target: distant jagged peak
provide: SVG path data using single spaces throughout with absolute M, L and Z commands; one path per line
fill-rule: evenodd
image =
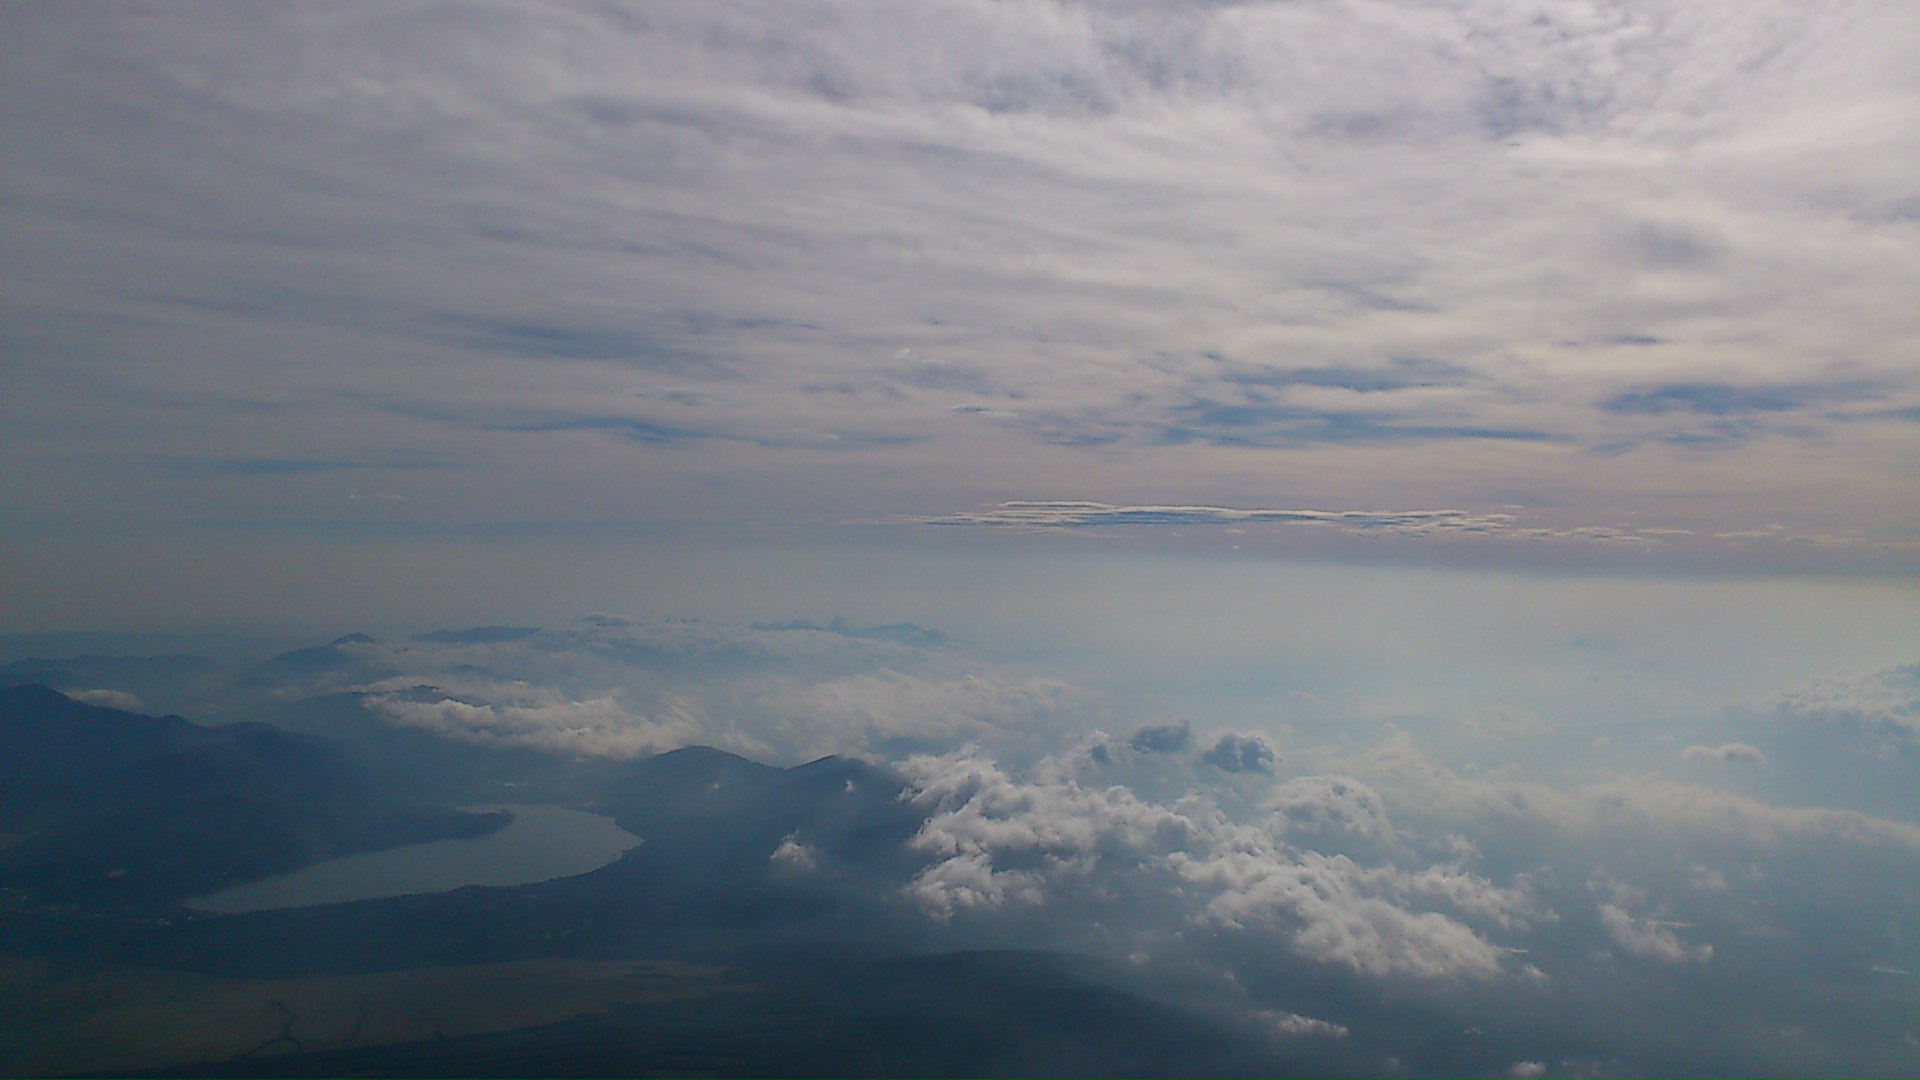
M 353 632 L 337 638 L 328 643 L 329 647 L 357 644 L 378 644 L 377 639 L 364 633 L 358 632 Z

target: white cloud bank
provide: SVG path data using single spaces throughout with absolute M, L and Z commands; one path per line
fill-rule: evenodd
M 588 755 L 634 757 L 691 745 L 708 745 L 788 765 L 833 753 L 884 756 L 986 736 L 1017 744 L 1099 711 L 1099 698 L 1056 678 L 1008 672 L 936 643 L 920 646 L 811 626 L 761 628 L 687 620 L 638 620 L 595 615 L 561 631 L 530 631 L 501 640 L 344 641 L 331 647 L 332 663 L 295 685 L 301 693 L 359 693 L 368 709 L 395 722 L 473 741 L 528 745 Z

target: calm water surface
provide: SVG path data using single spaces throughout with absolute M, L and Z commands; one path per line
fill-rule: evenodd
M 508 825 L 480 838 L 442 840 L 333 859 L 282 875 L 229 888 L 188 900 L 188 908 L 215 913 L 237 913 L 449 891 L 468 886 L 506 886 L 523 885 L 582 874 L 609 863 L 642 841 L 604 816 L 544 804 L 467 808 L 471 810 L 505 810 L 514 816 Z

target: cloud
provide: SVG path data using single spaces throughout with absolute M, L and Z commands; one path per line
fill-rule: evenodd
M 1744 387 L 1708 384 L 1672 384 L 1620 394 L 1603 402 L 1602 407 L 1613 412 L 1631 414 L 1661 414 L 1679 411 L 1715 416 L 1794 411 L 1834 402 L 1873 397 L 1877 388 L 1867 383 L 1835 383 L 1822 385 L 1805 384 L 1764 387 Z
M 1200 526 L 1257 523 L 1304 524 L 1335 527 L 1352 532 L 1386 532 L 1414 535 L 1445 531 L 1490 532 L 1506 529 L 1513 519 L 1506 514 L 1476 515 L 1461 510 L 1331 511 L 1308 509 L 1240 509 L 1204 506 L 1122 506 L 1086 501 L 1007 501 L 988 511 L 968 512 L 922 519 L 927 525 L 984 526 L 1036 529 L 1112 526 Z
M 1812 32 L 1775 3 L 1705 5 L 1678 16 L 1644 7 L 1462 5 L 1406 14 L 1370 0 L 1349 11 L 1277 2 L 1167 6 L 946 1 L 922 7 L 856 3 L 845 18 L 703 6 L 673 13 L 538 7 L 265 13 L 211 29 L 187 13 L 36 11 L 9 26 L 7 236 L 26 277 L 0 301 L 12 356 L 0 397 L 35 405 L 0 431 L 15 477 L 6 502 L 28 520 L 99 529 L 132 514 L 171 538 L 256 527 L 356 537 L 368 505 L 314 506 L 344 466 L 371 492 L 412 459 L 438 462 L 445 482 L 386 508 L 379 528 L 420 533 L 717 522 L 873 521 L 973 503 L 1018 473 L 1050 491 L 1104 493 L 1126 517 L 1174 491 L 1211 522 L 1262 476 L 1289 476 L 1288 505 L 1388 507 L 1327 523 L 1355 531 L 1473 531 L 1496 515 L 1391 508 L 1500 506 L 1547 475 L 1569 505 L 1605 504 L 1608 516 L 1541 526 L 1548 542 L 1681 508 L 1699 540 L 1748 528 L 1759 506 L 1801 506 L 1797 536 L 1867 536 L 1846 557 L 1909 568 L 1913 540 L 1899 440 L 1920 393 L 1901 343 L 1911 339 L 1913 99 L 1908 10 L 1853 6 Z M 217 472 L 155 465 L 178 459 L 243 464 Z
M 1259 1011 L 1255 1015 L 1266 1022 L 1273 1031 L 1284 1038 L 1316 1037 L 1342 1039 L 1349 1037 L 1352 1031 L 1346 1026 L 1328 1021 L 1289 1012 Z
M 1293 404 L 1274 403 L 1260 398 L 1244 401 L 1198 398 L 1171 409 L 1156 438 L 1172 446 L 1196 442 L 1238 447 L 1279 447 L 1321 444 L 1407 443 L 1455 440 L 1533 442 L 1546 443 L 1569 441 L 1566 436 L 1534 429 L 1477 425 L 1470 422 L 1438 423 L 1430 410 L 1421 418 L 1403 417 L 1383 412 L 1349 408 L 1330 410 Z
M 1766 762 L 1766 756 L 1756 747 L 1742 743 L 1729 743 L 1716 746 L 1694 745 L 1688 746 L 1682 753 L 1683 758 L 1690 760 L 1699 760 L 1732 763 L 1749 763 L 1762 764 Z
M 796 834 L 788 834 L 769 856 L 770 862 L 800 871 L 811 871 L 817 868 L 817 860 L 811 848 L 799 841 Z
M 938 634 L 914 627 L 824 628 L 801 624 L 761 627 L 683 620 L 637 620 L 602 615 L 553 631 L 425 635 L 403 642 L 356 641 L 331 646 L 331 664 L 277 688 L 277 694 L 356 692 L 372 712 L 394 722 L 493 743 L 517 742 L 586 754 L 629 757 L 700 743 L 779 762 L 798 762 L 836 753 L 886 756 L 973 739 L 1030 740 L 1099 706 L 1099 698 L 1057 678 L 1009 673 L 973 659 Z
M 1362 869 L 1346 856 L 1301 852 L 1296 860 L 1280 860 L 1252 852 L 1224 852 L 1202 859 L 1179 858 L 1176 862 L 1184 879 L 1215 892 L 1207 910 L 1212 919 L 1238 927 L 1269 925 L 1290 929 L 1294 948 L 1304 956 L 1376 976 L 1412 976 L 1424 978 L 1490 978 L 1499 974 L 1505 954 L 1459 921 L 1434 912 L 1413 912 L 1362 891 Z
M 1456 869 L 1431 867 L 1411 873 L 1390 865 L 1368 867 L 1347 856 L 1293 847 L 1281 840 L 1284 825 L 1235 825 L 1196 791 L 1171 805 L 1146 801 L 1124 786 L 1094 787 L 1077 778 L 1071 762 L 1043 760 L 1025 780 L 971 750 L 949 755 L 912 757 L 900 766 L 909 780 L 903 797 L 929 813 L 912 846 L 932 859 L 907 886 L 906 895 L 934 919 L 948 921 L 961 912 L 991 913 L 1007 907 L 1048 908 L 1056 921 L 1086 920 L 1108 926 L 1165 917 L 1277 937 L 1299 955 L 1366 975 L 1485 979 L 1500 975 L 1505 952 L 1480 936 L 1463 918 L 1513 928 L 1541 915 L 1532 896 Z M 1408 906 L 1439 904 L 1460 916 Z
M 1621 829 L 1651 835 L 1719 837 L 1764 846 L 1785 842 L 1920 854 L 1920 825 L 1846 810 L 1784 805 L 1650 775 L 1587 778 L 1564 784 L 1549 784 L 1517 775 L 1466 776 L 1429 759 L 1403 731 L 1360 753 L 1333 755 L 1343 766 L 1379 790 L 1392 793 L 1392 804 L 1478 831 L 1500 822 L 1547 828 L 1563 835 L 1593 835 Z
M 1708 944 L 1690 948 L 1682 944 L 1672 929 L 1654 922 L 1636 919 L 1621 907 L 1611 903 L 1602 903 L 1599 909 L 1602 924 L 1615 944 L 1633 955 L 1673 963 L 1690 961 L 1704 962 L 1712 958 L 1713 950 Z
M 1441 863 L 1413 872 L 1386 870 L 1375 871 L 1370 877 L 1384 880 L 1384 887 L 1401 896 L 1439 905 L 1465 918 L 1509 930 L 1555 921 L 1556 917 L 1535 892 L 1530 881 L 1522 879 L 1514 885 L 1502 886 L 1482 876 L 1471 873 L 1456 863 Z
M 1201 761 L 1223 771 L 1239 773 L 1270 773 L 1277 759 L 1274 749 L 1262 736 L 1254 735 L 1225 734 L 1201 756 Z
M 1278 786 L 1261 806 L 1272 811 L 1287 832 L 1307 835 L 1349 837 L 1371 842 L 1390 844 L 1396 840 L 1383 800 L 1374 790 L 1361 781 L 1345 776 L 1304 776 L 1290 779 Z
M 722 743 L 764 753 L 764 747 L 752 741 L 726 738 L 689 704 L 678 704 L 652 714 L 635 714 L 613 696 L 575 700 L 521 686 L 503 701 L 476 704 L 450 698 L 427 701 L 385 696 L 368 699 L 369 709 L 399 724 L 472 741 L 499 744 L 521 744 L 600 756 L 637 757 L 704 742 Z
M 1121 505 L 1079 500 L 1010 500 L 986 510 L 896 519 L 931 526 L 996 528 L 1027 532 L 1109 528 L 1185 528 L 1305 525 L 1322 527 L 1352 536 L 1453 537 L 1646 545 L 1695 536 L 1694 530 L 1660 525 L 1602 525 L 1528 526 L 1515 514 L 1454 509 L 1423 510 L 1340 510 L 1220 507 L 1197 505 Z M 1860 534 L 1845 536 L 1810 536 L 1772 529 L 1716 533 L 1716 539 L 1758 540 L 1837 547 L 1888 547 L 1883 541 Z
M 1770 714 L 1823 726 L 1848 726 L 1895 736 L 1920 747 L 1920 663 L 1902 665 L 1867 674 L 1827 677 L 1803 689 L 1788 691 L 1748 708 L 1751 714 Z
M 1127 742 L 1133 749 L 1146 753 L 1178 753 L 1184 751 L 1191 741 L 1191 724 L 1184 722 L 1145 726 L 1137 730 Z
M 145 712 L 145 706 L 137 696 L 127 692 L 110 689 L 91 689 L 78 691 L 68 691 L 66 696 L 83 703 L 129 712 Z
M 1148 852 L 1185 839 L 1198 827 L 1179 813 L 1142 801 L 1126 788 L 1089 789 L 1070 779 L 1024 784 L 975 751 L 963 750 L 946 756 L 908 758 L 901 766 L 908 779 L 907 799 L 934 811 L 913 841 L 915 848 L 945 857 L 1004 851 L 1030 852 L 1065 857 L 1114 852 Z
M 956 911 L 981 908 L 997 908 L 1008 902 L 1035 904 L 1042 902 L 1043 894 L 1033 873 L 1014 870 L 995 870 L 989 856 L 983 851 L 952 855 L 921 870 L 906 887 L 906 894 L 919 904 L 929 917 L 942 921 L 951 919 Z
M 1050 721 L 1075 706 L 1077 693 L 1062 681 L 1040 678 L 1012 681 L 985 672 L 943 677 L 882 670 L 818 682 L 783 678 L 764 686 L 757 701 L 768 713 L 784 716 L 795 729 L 811 727 L 830 739 L 810 744 L 821 751 L 853 751 L 901 740 L 944 745 Z
M 1228 362 L 1225 357 L 1209 356 L 1223 364 L 1225 381 L 1239 385 L 1269 387 L 1303 386 L 1341 389 L 1363 394 L 1387 393 L 1402 390 L 1452 384 L 1472 377 L 1466 369 L 1441 361 L 1419 358 L 1398 358 L 1385 365 L 1360 367 L 1270 367 Z

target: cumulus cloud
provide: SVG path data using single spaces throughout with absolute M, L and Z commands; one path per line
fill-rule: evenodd
M 788 834 L 769 856 L 769 861 L 800 871 L 810 871 L 817 868 L 817 860 L 811 848 L 799 841 L 797 834 Z
M 1377 842 L 1393 842 L 1394 834 L 1383 800 L 1370 786 L 1350 776 L 1305 776 L 1291 779 L 1280 785 L 1262 804 L 1276 815 L 1285 831 L 1323 835 L 1346 835 Z
M 1277 759 L 1276 751 L 1265 738 L 1256 734 L 1230 734 L 1222 735 L 1201 757 L 1202 761 L 1222 771 L 1240 773 L 1270 773 Z
M 1522 887 L 1503 887 L 1453 866 L 1430 866 L 1411 872 L 1287 844 L 1284 825 L 1237 825 L 1197 792 L 1169 806 L 1145 800 L 1126 787 L 1087 787 L 1068 769 L 1041 762 L 1030 780 L 1017 777 L 972 750 L 951 755 L 908 759 L 906 798 L 930 812 L 912 846 L 932 858 L 906 891 L 934 919 L 1011 905 L 1098 904 L 1101 897 L 1129 896 L 1130 908 L 1100 908 L 1102 919 L 1138 919 L 1166 912 L 1168 917 L 1276 937 L 1301 956 L 1369 975 L 1485 979 L 1500 975 L 1505 954 L 1462 919 L 1505 927 L 1523 926 L 1539 914 L 1536 900 Z
M 1272 1031 L 1284 1038 L 1315 1037 L 1345 1039 L 1351 1034 L 1350 1029 L 1344 1025 L 1291 1012 L 1262 1010 L 1254 1015 L 1266 1022 Z
M 1135 750 L 1147 753 L 1178 753 L 1184 751 L 1191 741 L 1191 723 L 1183 721 L 1179 723 L 1144 726 L 1137 730 L 1127 742 Z
M 1277 859 L 1260 852 L 1228 851 L 1201 858 L 1180 857 L 1175 861 L 1183 877 L 1216 893 L 1206 909 L 1212 918 L 1237 927 L 1270 925 L 1289 931 L 1296 950 L 1307 957 L 1379 976 L 1455 977 L 1489 978 L 1499 974 L 1505 953 L 1464 924 L 1441 913 L 1411 911 L 1364 891 L 1365 873 L 1348 857 L 1301 851 L 1295 859 Z
M 943 921 L 950 919 L 956 911 L 977 908 L 997 908 L 1006 903 L 1040 904 L 1045 896 L 1036 875 L 1027 871 L 995 869 L 989 856 L 983 850 L 952 855 L 921 870 L 906 887 L 907 894 L 932 918 Z
M 146 708 L 139 698 L 131 693 L 110 689 L 92 689 L 77 691 L 69 691 L 66 696 L 88 704 L 130 712 L 143 712 Z
M 1105 853 L 1146 853 L 1181 843 L 1198 829 L 1189 817 L 1141 800 L 1125 787 L 1088 788 L 1070 778 L 1024 784 L 972 749 L 950 755 L 910 758 L 901 766 L 908 778 L 907 798 L 934 811 L 913 841 L 916 848 L 946 858 L 999 852 L 1036 853 L 1065 859 Z
M 1671 927 L 1649 920 L 1636 919 L 1618 904 L 1602 903 L 1599 908 L 1601 923 L 1615 944 L 1633 955 L 1673 963 L 1689 961 L 1702 962 L 1710 959 L 1713 951 L 1710 945 L 1688 947 L 1681 942 Z
M 1367 881 L 1393 894 L 1450 910 L 1464 918 L 1504 929 L 1517 929 L 1555 921 L 1557 917 L 1526 879 L 1522 878 L 1511 885 L 1502 886 L 1483 876 L 1469 872 L 1457 863 L 1440 863 L 1411 872 L 1390 868 L 1372 870 L 1365 876 Z

